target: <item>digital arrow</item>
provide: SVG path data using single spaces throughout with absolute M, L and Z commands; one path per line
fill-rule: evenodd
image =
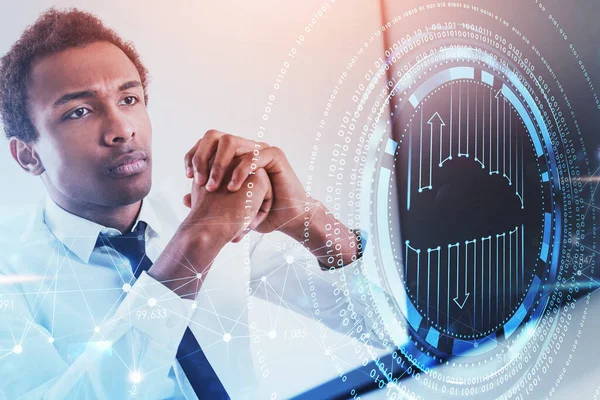
M 442 164 L 445 160 L 442 155 L 443 143 L 443 128 L 446 124 L 445 123 L 437 111 L 427 122 L 430 126 L 431 132 L 431 138 L 433 138 L 434 126 L 435 125 L 439 124 L 440 140 L 440 167 Z M 451 153 L 449 154 L 450 158 L 451 158 Z M 432 154 L 429 155 L 432 156 Z M 450 151 L 451 152 L 451 148 Z
M 457 295 L 453 299 L 454 301 L 461 310 L 464 306 L 467 300 L 470 295 L 467 291 L 467 260 L 465 257 L 464 280 L 464 286 L 462 292 L 459 288 L 459 284 L 461 280 L 460 277 L 460 263 L 457 262 L 457 270 L 456 291 Z

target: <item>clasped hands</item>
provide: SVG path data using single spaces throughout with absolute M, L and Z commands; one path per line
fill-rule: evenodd
M 197 142 L 185 156 L 185 172 L 187 177 L 193 180 L 190 193 L 185 195 L 183 201 L 190 211 L 163 253 L 148 272 L 152 276 L 183 297 L 194 296 L 198 287 L 190 289 L 189 285 L 197 274 L 203 280 L 215 257 L 227 243 L 240 241 L 250 230 L 266 233 L 278 230 L 304 245 L 317 259 L 322 267 L 330 268 L 343 266 L 357 259 L 360 253 L 360 246 L 357 236 L 340 222 L 319 202 L 308 196 L 282 151 L 278 148 L 214 130 L 210 130 Z
M 282 151 L 265 143 L 253 141 L 214 130 L 209 130 L 190 150 L 185 157 L 185 166 L 186 176 L 193 180 L 191 192 L 184 196 L 184 204 L 190 208 L 189 222 L 203 226 L 210 225 L 213 239 L 217 245 L 224 246 L 228 241 L 239 242 L 250 229 L 263 233 L 279 230 L 298 240 L 302 237 L 304 229 L 304 217 L 306 212 L 319 213 L 320 204 L 307 196 L 302 185 Z

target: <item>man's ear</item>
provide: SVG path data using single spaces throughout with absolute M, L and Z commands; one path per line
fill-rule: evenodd
M 35 150 L 33 143 L 27 143 L 13 136 L 10 140 L 10 151 L 12 156 L 22 169 L 35 176 L 41 175 L 45 170 L 39 157 L 39 155 Z

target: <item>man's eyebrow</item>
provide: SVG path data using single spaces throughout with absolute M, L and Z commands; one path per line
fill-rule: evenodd
M 57 107 L 64 104 L 76 99 L 83 98 L 96 97 L 97 95 L 97 91 L 85 90 L 87 91 L 83 91 L 68 93 L 62 96 L 54 103 L 54 107 Z
M 123 91 L 127 90 L 131 88 L 140 87 L 142 86 L 141 82 L 137 81 L 130 81 L 123 84 L 118 88 L 120 90 L 118 91 Z
M 62 96 L 54 103 L 54 108 L 67 103 L 73 100 L 83 98 L 96 97 L 99 92 L 91 90 L 82 91 L 69 93 Z M 133 88 L 142 86 L 141 82 L 133 80 L 135 81 L 129 81 L 119 86 L 118 91 L 124 91 Z

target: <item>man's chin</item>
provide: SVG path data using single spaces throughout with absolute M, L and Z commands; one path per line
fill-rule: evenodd
M 151 190 L 152 180 L 147 178 L 139 182 L 132 181 L 126 182 L 122 181 L 109 191 L 106 194 L 105 202 L 113 206 L 124 206 L 133 204 L 138 202 L 147 196 Z

